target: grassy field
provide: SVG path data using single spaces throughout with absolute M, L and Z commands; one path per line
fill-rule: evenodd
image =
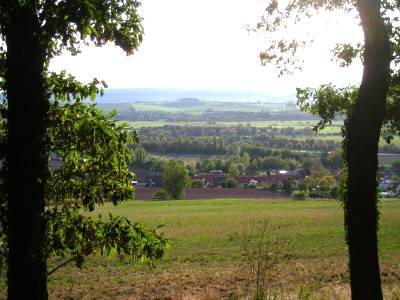
M 276 200 L 249 200 L 228 199 L 224 200 L 160 201 L 144 201 L 126 202 L 116 208 L 109 204 L 97 209 L 94 213 L 122 215 L 151 227 L 165 221 L 164 233 L 171 238 L 173 245 L 154 269 L 132 263 L 127 257 L 123 263 L 114 258 L 91 257 L 81 270 L 70 264 L 49 277 L 50 299 L 239 299 L 248 299 L 252 295 L 256 278 L 250 271 L 252 264 L 259 262 L 258 257 L 248 255 L 262 236 L 267 243 L 268 261 L 264 287 L 267 293 L 280 299 L 349 299 L 347 261 L 343 227 L 343 213 L 339 202 L 326 200 L 306 201 Z M 379 245 L 384 291 L 387 299 L 399 299 L 400 291 L 400 200 L 383 200 L 381 207 L 381 224 L 379 234 Z M 261 235 L 254 225 L 260 220 L 266 224 L 267 234 Z M 4 297 L 5 281 L 0 284 L 0 299 L 2 290 Z M 51 261 L 50 267 L 59 262 Z
M 155 269 L 133 264 L 127 259 L 122 263 L 116 260 L 98 257 L 89 259 L 84 268 L 78 271 L 72 264 L 53 274 L 48 280 L 52 299 L 217 299 L 233 297 L 246 298 L 251 292 L 255 278 L 251 275 L 248 251 L 255 241 L 259 241 L 260 235 L 252 236 L 248 234 L 255 228 L 253 222 L 259 220 L 266 220 L 269 233 L 263 236 L 268 243 L 267 251 L 270 258 L 265 285 L 269 294 L 279 295 L 279 299 L 344 299 L 349 298 L 346 250 L 346 246 L 344 242 L 343 221 L 341 205 L 336 201 L 242 200 L 229 199 L 225 200 L 163 201 L 145 201 L 127 202 L 115 208 L 108 204 L 95 211 L 104 215 L 110 212 L 153 226 L 165 221 L 164 233 L 173 240 L 173 245 Z M 382 204 L 382 210 L 379 242 L 382 272 L 385 293 L 388 299 L 393 299 L 400 294 L 400 200 L 385 200 Z

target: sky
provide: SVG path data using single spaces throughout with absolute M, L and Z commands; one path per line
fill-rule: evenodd
M 132 56 L 127 56 L 118 48 L 111 44 L 98 48 L 94 46 L 82 47 L 82 53 L 75 57 L 65 54 L 54 59 L 51 64 L 51 69 L 56 71 L 65 69 L 83 82 L 87 82 L 94 78 L 105 80 L 110 88 L 167 88 L 269 91 L 275 93 L 289 94 L 294 92 L 295 87 L 314 86 L 325 83 L 331 82 L 341 86 L 358 83 L 361 78 L 362 70 L 360 62 L 347 69 L 340 68 L 333 62 L 330 50 L 336 41 L 347 41 L 362 40 L 362 31 L 357 25 L 357 20 L 343 13 L 322 14 L 316 19 L 305 24 L 286 34 L 301 37 L 304 32 L 309 32 L 315 39 L 315 43 L 306 46 L 301 56 L 304 60 L 303 70 L 292 75 L 279 78 L 277 70 L 272 66 L 261 66 L 258 55 L 268 44 L 268 38 L 260 33 L 249 33 L 246 27 L 256 25 L 265 7 L 265 1 L 259 0 L 143 0 L 140 13 L 144 20 L 143 24 L 145 32 L 144 40 L 139 50 Z

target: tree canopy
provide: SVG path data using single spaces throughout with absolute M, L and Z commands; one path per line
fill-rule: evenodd
M 86 257 L 97 253 L 108 254 L 116 250 L 119 255 L 129 254 L 135 259 L 152 263 L 152 259 L 159 259 L 170 242 L 162 234 L 155 230 L 149 230 L 137 223 L 133 223 L 126 218 L 110 216 L 104 219 L 102 216 L 92 217 L 83 214 L 82 209 L 93 211 L 96 204 L 101 205 L 106 201 L 110 201 L 116 205 L 121 201 L 134 199 L 134 188 L 131 182 L 134 178 L 134 174 L 130 172 L 127 163 L 129 156 L 127 144 L 137 143 L 136 135 L 126 133 L 125 126 L 111 119 L 112 115 L 106 116 L 93 105 L 83 104 L 84 99 L 100 92 L 96 81 L 84 86 L 63 72 L 59 74 L 51 74 L 48 78 L 48 83 L 57 83 L 57 89 L 54 93 L 58 99 L 50 104 L 50 125 L 47 132 L 48 152 L 54 158 L 49 165 L 50 171 L 48 175 L 46 201 L 49 206 L 46 212 L 47 231 L 46 242 L 47 257 L 53 256 L 68 257 L 68 262 L 74 260 L 79 268 Z M 5 232 L 1 231 L 1 262 L 6 258 L 7 251 Z M 1 206 L 6 209 L 5 193 L 2 196 Z M 1 230 L 6 223 L 2 214 Z M 70 88 L 60 87 L 63 83 L 68 84 Z M 55 161 L 59 166 L 52 166 Z
M 177 199 L 184 197 L 185 192 L 184 191 L 185 187 L 189 184 L 189 179 L 186 168 L 182 162 L 177 160 L 169 160 L 166 165 L 163 175 L 162 182 L 162 187 L 170 194 L 172 198 Z

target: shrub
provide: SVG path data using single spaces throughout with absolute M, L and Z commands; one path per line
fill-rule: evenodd
M 194 188 L 203 188 L 203 182 L 199 179 L 194 179 L 196 180 L 192 180 L 191 183 L 191 187 Z
M 231 178 L 227 178 L 222 184 L 222 187 L 225 188 L 233 188 L 238 187 L 238 183 L 235 179 Z
M 277 191 L 278 189 L 278 184 L 276 182 L 272 182 L 269 187 L 269 190 L 272 191 Z
M 257 188 L 257 185 L 255 184 L 244 184 L 243 187 L 246 188 L 253 189 Z
M 318 198 L 322 197 L 320 192 L 316 189 L 312 189 L 314 190 L 310 190 L 309 193 L 309 197 L 312 198 Z
M 163 200 L 170 199 L 171 197 L 169 193 L 165 190 L 163 189 L 161 189 L 159 190 L 152 195 L 153 200 L 154 199 Z
M 284 192 L 290 194 L 292 191 L 293 187 L 293 183 L 291 179 L 289 178 L 283 181 L 283 183 L 282 188 Z
M 298 200 L 305 200 L 306 196 L 306 193 L 303 191 L 295 190 L 297 191 L 293 191 L 291 195 L 292 195 L 293 199 Z
M 339 188 L 338 186 L 334 186 L 330 189 L 329 194 L 329 196 L 332 198 L 336 199 L 339 198 L 340 190 L 339 192 Z

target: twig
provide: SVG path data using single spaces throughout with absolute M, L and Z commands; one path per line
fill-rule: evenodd
M 57 271 L 59 269 L 72 261 L 76 259 L 76 257 L 73 257 L 64 262 L 59 265 L 47 273 L 47 276 L 49 276 L 53 273 Z

